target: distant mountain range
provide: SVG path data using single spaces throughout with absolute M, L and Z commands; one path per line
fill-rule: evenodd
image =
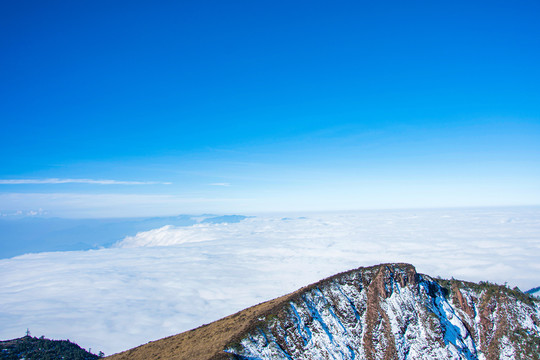
M 159 340 L 109 357 L 110 360 L 175 359 L 433 359 L 540 359 L 540 300 L 518 290 L 485 282 L 479 284 L 455 280 L 444 280 L 417 273 L 414 267 L 408 264 L 384 264 L 357 269 L 336 275 L 282 297 L 255 306 L 215 322 L 184 333 Z
M 526 293 L 534 296 L 538 298 L 540 298 L 540 286 L 533 288 L 527 291 L 526 292 Z

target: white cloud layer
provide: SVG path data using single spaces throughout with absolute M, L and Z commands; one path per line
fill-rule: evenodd
M 163 184 L 172 184 L 169 182 L 139 181 L 131 181 L 111 180 L 105 179 L 101 180 L 89 179 L 70 179 L 49 178 L 45 179 L 0 179 L 0 184 L 8 185 L 29 184 L 59 184 L 74 183 L 87 184 L 110 185 L 140 185 Z
M 540 208 L 521 208 L 517 209 L 487 209 L 415 211 L 386 211 L 324 214 L 309 214 L 304 217 L 263 216 L 247 219 L 235 224 L 200 224 L 188 227 L 167 226 L 127 237 L 113 248 L 80 252 L 66 252 L 31 254 L 0 261 L 0 324 L 0 339 L 22 336 L 28 327 L 34 335 L 70 339 L 96 351 L 102 350 L 109 354 L 207 323 L 249 306 L 284 294 L 327 276 L 356 267 L 388 262 L 408 262 L 414 264 L 420 272 L 475 281 L 486 280 L 520 286 L 523 290 L 540 285 Z

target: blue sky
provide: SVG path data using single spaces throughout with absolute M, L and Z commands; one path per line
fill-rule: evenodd
M 540 8 L 538 1 L 442 2 L 287 1 L 259 2 L 182 1 L 178 2 L 26 1 L 0 4 L 0 124 L 0 213 L 42 209 L 52 215 L 84 217 L 158 215 L 197 212 L 247 212 L 469 206 L 540 205 L 540 26 L 537 20 Z

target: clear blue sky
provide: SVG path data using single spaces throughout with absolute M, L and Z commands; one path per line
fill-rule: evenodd
M 42 209 L 59 216 L 101 216 L 156 215 L 204 211 L 231 212 L 507 205 L 540 205 L 540 3 L 536 1 L 379 1 L 19 1 L 3 1 L 0 6 L 0 213 Z

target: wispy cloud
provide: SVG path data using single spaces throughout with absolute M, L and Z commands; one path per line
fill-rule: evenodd
M 127 181 L 117 180 L 103 179 L 99 180 L 93 179 L 72 179 L 48 178 L 46 179 L 0 179 L 0 184 L 6 185 L 27 184 L 57 184 L 76 183 L 87 184 L 110 185 L 142 185 L 163 184 L 167 185 L 173 183 L 169 182 L 141 181 Z
M 222 182 L 220 183 L 212 183 L 208 185 L 215 186 L 217 186 L 228 187 L 232 185 L 230 183 Z
M 0 192 L 0 211 L 12 213 L 18 210 L 27 211 L 40 208 L 45 209 L 54 216 L 91 218 L 98 217 L 116 217 L 165 216 L 188 212 L 195 213 L 224 213 L 247 207 L 256 202 L 253 198 L 212 197 L 171 194 L 125 193 L 104 193 L 60 192 L 56 191 L 47 193 L 27 192 Z
M 40 208 L 41 209 L 35 210 L 27 210 L 25 211 L 21 210 L 17 210 L 12 212 L 0 212 L 0 217 L 22 216 L 31 216 L 42 215 L 46 215 L 48 212 Z

